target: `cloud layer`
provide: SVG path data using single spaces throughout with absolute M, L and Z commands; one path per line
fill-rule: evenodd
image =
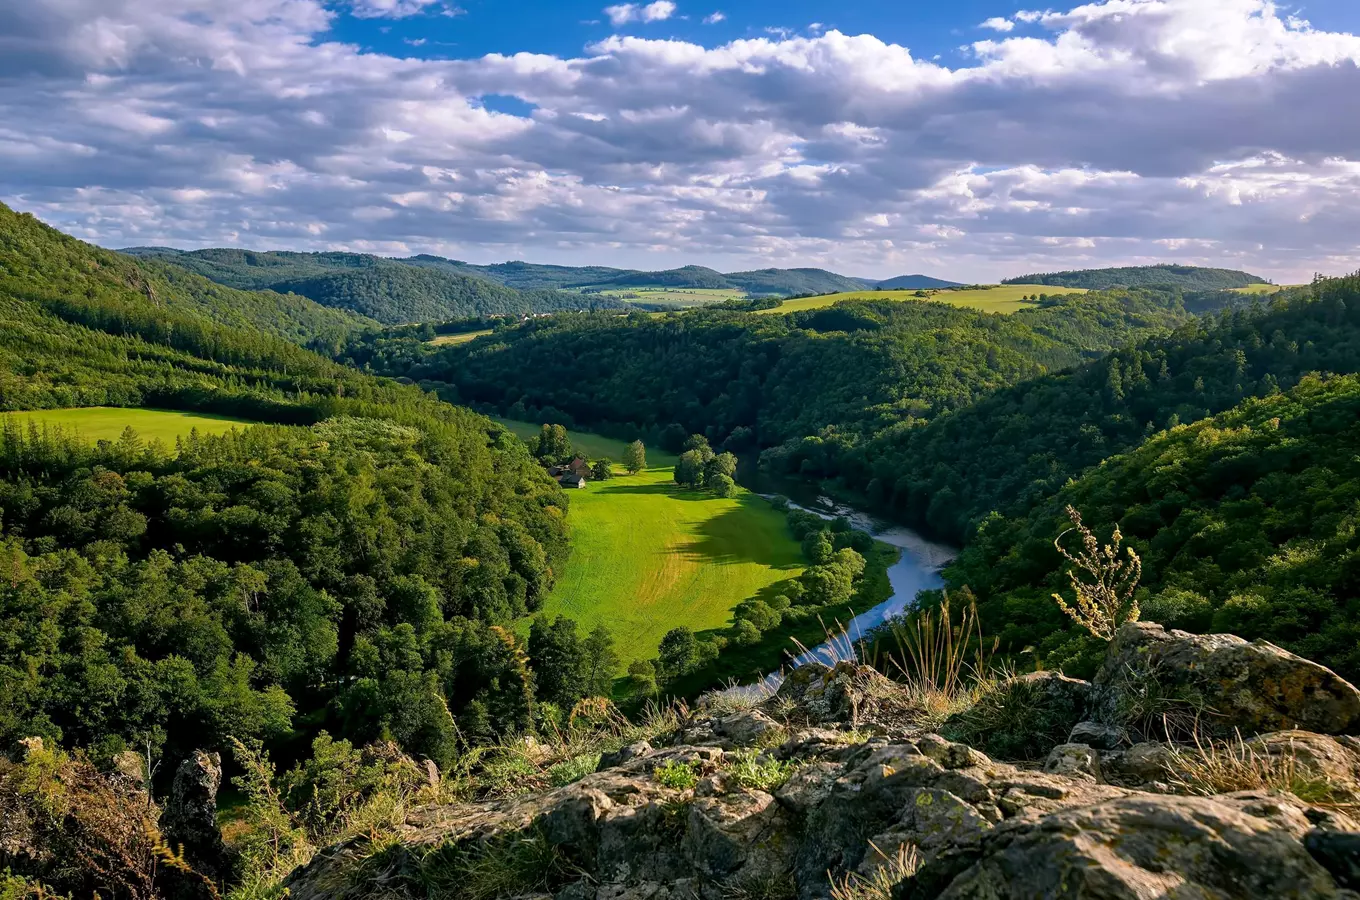
M 742 40 L 717 47 L 617 34 L 571 59 L 529 54 L 460 60 L 404 59 L 364 52 L 329 38 L 334 12 L 315 0 L 51 0 L 0 7 L 0 196 L 74 233 L 110 246 L 151 243 L 437 252 L 483 261 L 513 258 L 660 266 L 689 261 L 725 265 L 820 265 L 865 276 L 921 270 L 976 281 L 1042 268 L 1163 260 L 1236 265 L 1287 280 L 1360 267 L 1360 36 L 1316 31 L 1261 0 L 1111 0 L 992 22 L 963 67 L 949 68 L 870 35 L 823 34 Z M 446 6 L 422 0 L 358 0 L 366 15 L 400 17 Z M 674 14 L 673 4 L 629 5 L 618 26 Z M 494 112 L 483 97 L 516 96 L 533 110 L 527 117 Z

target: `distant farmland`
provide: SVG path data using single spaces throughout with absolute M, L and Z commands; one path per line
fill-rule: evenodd
M 455 345 L 470 342 L 478 337 L 494 333 L 491 329 L 459 333 L 455 334 L 439 335 L 426 343 L 435 346 Z
M 780 307 L 759 311 L 765 314 L 779 314 L 827 307 L 843 300 L 931 301 L 996 313 L 1012 313 L 1023 309 L 1034 308 L 1037 304 L 1025 301 L 1023 297 L 1044 294 L 1052 296 L 1085 293 L 1085 289 L 1061 288 L 1043 285 L 1000 285 L 980 289 L 950 290 L 904 290 L 878 291 L 870 290 L 838 293 L 786 301 Z
M 747 295 L 743 290 L 724 288 L 681 288 L 658 286 L 630 286 L 614 288 L 603 288 L 598 292 L 603 295 L 625 300 L 627 302 L 663 305 L 679 309 L 706 306 L 732 299 L 744 299 Z

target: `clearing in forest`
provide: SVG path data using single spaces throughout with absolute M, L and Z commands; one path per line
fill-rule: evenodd
M 455 345 L 470 342 L 478 337 L 493 333 L 491 329 L 482 330 L 437 336 L 426 343 L 434 346 Z
M 14 422 L 25 429 L 31 421 L 41 428 L 45 426 L 73 432 L 90 441 L 118 439 L 129 425 L 145 442 L 157 438 L 172 448 L 176 437 L 187 436 L 196 428 L 201 435 L 225 433 L 233 428 L 252 425 L 249 421 L 211 414 L 138 408 L 90 407 L 0 413 L 0 422 Z
M 1067 288 L 1043 285 L 1027 285 L 1017 284 L 992 286 L 978 289 L 943 290 L 894 290 L 880 291 L 870 290 L 838 293 L 785 301 L 780 307 L 759 311 L 765 314 L 780 314 L 827 307 L 843 300 L 866 300 L 929 301 L 976 309 L 986 312 L 1007 314 L 1030 308 L 1036 308 L 1038 304 L 1021 299 L 1027 296 L 1046 294 L 1051 296 L 1086 293 L 1085 289 Z
M 680 488 L 672 482 L 675 457 L 648 448 L 648 470 L 631 477 L 618 468 L 625 442 L 572 431 L 574 444 L 589 457 L 607 456 L 616 462 L 616 477 L 604 482 L 590 481 L 585 489 L 569 491 L 572 554 L 543 610 L 551 616 L 567 615 L 586 631 L 603 622 L 613 633 L 624 661 L 655 656 L 660 640 L 668 630 L 684 624 L 697 632 L 730 625 L 732 608 L 748 598 L 777 594 L 773 587 L 802 573 L 804 562 L 799 544 L 790 535 L 785 518 L 765 500 L 741 488 L 731 500 Z M 539 426 L 500 420 L 523 438 L 538 434 Z

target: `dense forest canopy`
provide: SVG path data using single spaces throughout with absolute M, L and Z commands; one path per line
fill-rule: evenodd
M 1073 288 L 1100 290 L 1121 287 L 1177 287 L 1187 290 L 1223 290 L 1264 283 L 1268 280 L 1243 271 L 1178 265 L 1157 265 L 1068 271 L 1025 275 L 1003 280 L 1004 284 L 1040 284 Z
M 370 339 L 350 344 L 346 358 L 358 366 L 409 378 L 443 390 L 449 398 L 490 407 L 514 417 L 534 419 L 565 417 L 569 424 L 646 434 L 675 446 L 691 433 L 704 433 L 715 444 L 745 452 L 814 437 L 829 455 L 843 453 L 858 441 L 965 406 L 988 391 L 1078 364 L 1091 356 L 1192 319 L 1175 292 L 1114 292 L 1053 300 L 1040 308 L 1005 317 L 923 301 L 859 301 L 783 316 L 758 316 L 710 309 L 669 317 L 590 315 L 552 317 L 461 347 L 432 349 L 409 339 Z M 816 475 L 824 461 L 808 464 L 805 473 Z
M 1063 510 L 1071 504 L 1089 521 L 1102 523 L 1102 539 L 1115 524 L 1142 560 L 1142 586 L 1137 595 L 1143 618 L 1199 633 L 1224 632 L 1269 640 L 1336 669 L 1351 680 L 1360 677 L 1360 543 L 1355 525 L 1360 493 L 1360 377 L 1305 377 L 1294 389 L 1246 399 L 1226 413 L 1161 432 L 1134 449 L 1113 455 L 1016 516 L 990 516 L 945 575 L 951 589 L 969 587 L 979 599 L 985 625 L 1012 654 L 1031 647 L 1046 664 L 1078 672 L 1090 670 L 1097 649 L 1058 610 L 1050 595 L 1067 588 L 1053 540 L 1070 524 Z
M 227 737 L 268 739 L 277 748 L 307 742 L 319 726 L 362 742 L 386 737 L 446 765 L 457 746 L 527 729 L 537 686 L 514 622 L 540 604 L 566 554 L 565 496 L 514 436 L 483 417 L 444 404 L 416 390 L 345 368 L 265 331 L 222 325 L 151 265 L 93 248 L 6 210 L 0 256 L 0 410 L 96 405 L 155 406 L 226 413 L 269 423 L 217 438 L 190 436 L 172 448 L 133 435 L 92 446 L 60 433 L 7 425 L 0 442 L 0 747 L 33 735 L 95 748 L 102 758 L 129 744 L 177 757 L 195 748 L 223 749 Z M 279 295 L 228 295 L 240 301 L 273 306 Z M 218 287 L 182 274 L 208 300 Z

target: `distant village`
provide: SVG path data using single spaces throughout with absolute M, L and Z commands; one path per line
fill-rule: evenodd
M 570 462 L 563 465 L 548 465 L 547 470 L 548 474 L 556 479 L 563 488 L 572 489 L 581 489 L 585 487 L 592 474 L 590 465 L 584 457 L 577 455 Z

